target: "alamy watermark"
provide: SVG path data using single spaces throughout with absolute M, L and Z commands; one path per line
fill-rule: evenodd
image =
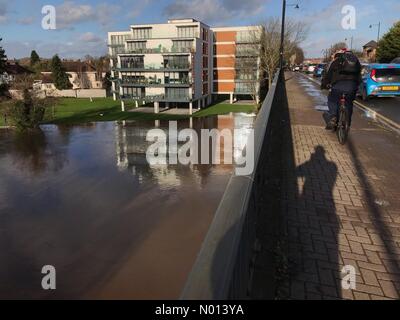
M 342 289 L 347 290 L 355 290 L 356 288 L 356 270 L 354 266 L 349 265 L 345 265 L 342 269 L 341 271 L 342 275 L 342 279 L 341 283 Z
M 42 278 L 42 280 L 41 284 L 43 289 L 44 290 L 55 290 L 56 288 L 56 270 L 54 266 L 50 265 L 46 265 L 42 267 L 42 269 L 41 273 L 46 275 Z
M 46 5 L 42 7 L 42 11 L 41 11 L 44 16 L 42 19 L 42 23 L 41 24 L 43 29 L 46 30 L 55 30 L 57 27 L 56 20 L 57 16 L 56 13 L 56 9 L 54 6 L 50 5 Z
M 150 165 L 173 165 L 178 163 L 183 165 L 196 164 L 212 164 L 216 165 L 221 164 L 221 154 L 223 158 L 223 164 L 235 164 L 235 174 L 239 176 L 248 175 L 252 174 L 254 169 L 254 130 L 249 128 L 246 132 L 247 142 L 244 149 L 241 143 L 244 133 L 240 130 L 233 130 L 225 129 L 221 130 L 215 129 L 200 129 L 200 137 L 196 130 L 187 128 L 178 131 L 176 121 L 169 121 L 168 135 L 163 129 L 152 129 L 147 132 L 146 140 L 153 143 L 147 148 L 146 155 L 147 160 Z M 178 147 L 179 142 L 182 144 Z
M 342 11 L 341 12 L 343 16 L 341 23 L 342 28 L 346 30 L 355 30 L 357 21 L 356 18 L 356 9 L 354 6 L 350 5 L 346 5 L 342 7 Z

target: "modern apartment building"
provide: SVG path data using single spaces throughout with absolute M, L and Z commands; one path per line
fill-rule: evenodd
M 230 95 L 230 103 L 232 104 L 236 96 L 243 95 L 254 95 L 258 99 L 259 89 L 259 81 L 260 65 L 259 50 L 261 49 L 256 42 L 262 27 L 258 26 L 248 26 L 246 27 L 232 27 L 212 28 L 213 36 L 213 94 L 219 94 Z
M 194 19 L 176 19 L 164 24 L 132 25 L 129 31 L 123 32 L 112 32 L 108 33 L 109 52 L 111 59 L 111 74 L 113 81 L 112 88 L 114 99 L 120 99 L 124 111 L 126 101 L 135 101 L 137 107 L 142 102 L 154 102 L 154 111 L 158 114 L 160 107 L 187 106 L 191 115 L 194 108 L 200 109 L 212 103 L 212 94 L 230 94 L 232 103 L 234 94 L 244 93 L 249 94 L 242 87 L 238 78 L 241 73 L 236 71 L 238 67 L 237 48 L 242 44 L 241 40 L 245 32 L 255 29 L 254 27 L 226 28 L 218 28 L 212 29 L 205 24 Z M 257 61 L 253 69 L 258 70 Z

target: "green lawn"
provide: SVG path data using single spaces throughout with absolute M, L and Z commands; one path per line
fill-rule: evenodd
M 193 114 L 193 117 L 202 117 L 216 115 L 227 114 L 233 112 L 237 112 L 235 113 L 241 112 L 248 113 L 255 112 L 257 108 L 253 105 L 227 104 L 222 103 L 218 103 L 210 106 L 207 108 L 201 110 Z
M 88 99 L 64 98 L 59 100 L 58 104 L 54 109 L 54 116 L 52 108 L 47 109 L 46 118 L 46 123 L 67 124 L 93 122 L 105 121 L 128 120 L 177 120 L 188 117 L 185 116 L 162 114 L 154 114 L 134 112 L 122 112 L 120 101 L 115 101 L 111 98 L 101 98 L 93 99 L 93 103 Z M 127 109 L 133 108 L 133 103 L 126 104 Z
M 162 113 L 157 114 L 137 112 L 122 112 L 121 109 L 120 101 L 115 101 L 111 98 L 95 98 L 92 103 L 89 99 L 62 98 L 54 108 L 47 108 L 44 123 L 65 124 L 70 124 L 105 121 L 128 120 L 174 120 L 187 119 L 190 115 L 174 115 Z M 252 112 L 255 110 L 254 106 L 248 105 L 218 103 L 195 113 L 192 117 L 203 117 L 215 115 L 226 114 L 232 112 Z M 127 109 L 134 108 L 133 102 L 125 105 Z M 5 124 L 2 117 L 0 117 L 0 126 Z

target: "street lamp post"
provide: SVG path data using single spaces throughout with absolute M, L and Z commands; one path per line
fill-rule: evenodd
M 372 24 L 368 27 L 371 29 L 375 26 L 379 27 L 378 28 L 378 33 L 377 42 L 379 42 L 380 38 L 380 30 L 381 24 L 380 22 L 377 24 Z
M 283 0 L 282 15 L 281 35 L 280 54 L 280 70 L 282 71 L 283 66 L 284 50 L 284 41 L 285 23 L 286 5 L 286 0 Z
M 288 4 L 287 5 L 286 0 L 283 0 L 282 7 L 282 18 L 281 35 L 280 54 L 280 63 L 279 63 L 281 71 L 283 67 L 284 55 L 284 39 L 285 27 L 285 23 L 286 7 L 288 6 L 292 6 L 296 8 L 297 9 L 299 9 L 299 5 L 297 4 Z
M 353 35 L 350 39 L 350 49 L 352 52 L 353 46 Z M 348 39 L 348 38 L 346 38 L 345 40 L 347 43 Z

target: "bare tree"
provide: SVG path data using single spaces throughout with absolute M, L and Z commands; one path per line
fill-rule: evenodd
M 86 72 L 86 69 L 84 69 L 84 65 L 82 64 L 80 64 L 77 71 L 77 77 L 74 82 L 80 90 L 81 89 L 90 89 L 91 85 Z
M 333 59 L 333 55 L 339 50 L 346 48 L 347 44 L 344 42 L 340 42 L 336 43 L 329 48 L 325 50 L 327 56 L 326 57 L 327 62 L 328 62 Z
M 298 65 L 303 63 L 305 58 L 303 49 L 297 46 L 294 49 L 294 51 L 290 58 L 291 65 L 292 64 Z
M 279 18 L 271 18 L 270 19 L 262 23 L 258 31 L 253 32 L 254 43 L 258 38 L 261 45 L 260 56 L 260 63 L 262 71 L 259 75 L 265 75 L 268 80 L 268 84 L 271 85 L 275 72 L 279 66 L 280 56 L 281 32 L 281 23 Z M 302 42 L 306 39 L 308 32 L 308 26 L 303 22 L 299 22 L 288 20 L 285 26 L 284 58 L 288 61 Z

